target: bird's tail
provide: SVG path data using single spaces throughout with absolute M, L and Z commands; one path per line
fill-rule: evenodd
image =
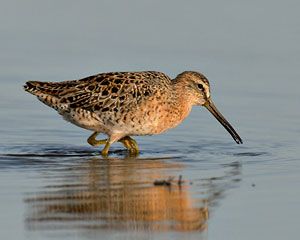
M 55 96 L 58 92 L 57 90 L 58 84 L 56 83 L 47 82 L 31 81 L 27 81 L 24 86 L 24 90 L 32 94 L 37 96 L 40 94 L 46 94 Z
M 40 90 L 39 89 L 39 82 L 37 81 L 30 81 L 26 82 L 24 86 L 23 86 L 25 91 L 26 91 L 34 95 L 37 95 Z
M 37 96 L 38 99 L 47 105 L 55 109 L 59 108 L 59 99 L 57 93 L 57 91 L 54 85 L 55 85 L 55 83 L 51 83 L 35 81 L 27 81 L 24 86 L 24 90 L 36 96 Z

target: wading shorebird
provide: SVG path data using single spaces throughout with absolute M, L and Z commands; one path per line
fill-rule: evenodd
M 90 130 L 94 132 L 87 140 L 91 146 L 105 145 L 101 153 L 104 156 L 106 156 L 112 143 L 119 141 L 128 149 L 130 153 L 136 155 L 139 151 L 137 142 L 130 136 L 159 134 L 167 130 L 176 126 L 186 118 L 194 105 L 198 105 L 206 107 L 231 135 L 237 144 L 242 144 L 242 140 L 230 124 L 218 110 L 211 99 L 209 80 L 200 72 L 186 71 L 180 74 L 173 80 L 163 73 L 152 71 L 145 71 L 143 72 L 120 72 L 102 73 L 77 80 L 58 82 L 50 82 L 28 81 L 24 87 L 26 91 L 36 96 L 40 101 L 53 108 L 66 120 L 80 127 Z M 108 139 L 96 140 L 96 136 L 101 132 L 107 135 Z

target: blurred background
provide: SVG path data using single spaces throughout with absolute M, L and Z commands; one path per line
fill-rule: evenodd
M 98 153 L 97 149 L 87 146 L 86 141 L 89 133 L 65 122 L 54 112 L 23 91 L 22 86 L 26 80 L 57 81 L 77 79 L 101 72 L 154 70 L 164 72 L 173 78 L 182 71 L 193 70 L 203 72 L 211 82 L 213 100 L 244 140 L 244 146 L 236 146 L 232 139 L 205 109 L 195 108 L 188 119 L 177 128 L 161 136 L 145 137 L 138 138 L 143 152 L 141 156 L 149 161 L 153 158 L 163 162 L 153 169 L 164 169 L 163 177 L 183 175 L 187 180 L 193 183 L 182 198 L 190 212 L 198 209 L 197 219 L 199 228 L 190 232 L 186 228 L 166 227 L 162 232 L 153 227 L 137 231 L 122 222 L 99 228 L 95 231 L 87 231 L 82 235 L 72 230 L 70 237 L 99 238 L 103 236 L 120 239 L 127 237 L 164 239 L 168 238 L 207 239 L 251 239 L 255 238 L 270 239 L 295 238 L 298 234 L 298 225 L 300 193 L 296 184 L 300 179 L 299 139 L 300 129 L 299 125 L 300 33 L 299 2 L 295 0 L 279 1 L 262 0 L 246 1 L 179 1 L 175 0 L 156 1 L 133 0 L 121 1 L 74 1 L 0 0 L 0 136 L 0 184 L 1 188 L 0 201 L 0 237 L 11 239 L 42 239 L 50 236 L 64 239 L 64 232 L 51 231 L 46 234 L 29 224 L 35 219 L 46 219 L 46 229 L 58 216 L 49 219 L 43 215 L 35 218 L 36 212 L 30 209 L 39 205 L 49 184 L 66 194 L 65 183 L 60 186 L 62 175 L 54 175 L 56 171 L 63 173 L 76 166 L 83 170 L 78 174 L 86 180 L 86 170 L 95 164 L 92 157 Z M 149 184 L 158 177 L 145 174 L 144 178 L 139 175 L 131 175 L 138 183 Z M 178 221 L 186 227 L 185 218 L 174 217 L 157 217 L 156 221 Z M 204 207 L 186 203 L 187 194 L 192 199 L 207 203 Z M 161 193 L 157 199 L 179 199 L 176 190 L 171 197 Z M 100 176 L 107 174 L 109 169 L 96 162 Z M 118 159 L 115 168 L 130 169 L 132 165 L 127 165 Z M 175 162 L 181 166 L 170 172 L 167 165 Z M 185 214 L 186 210 L 172 208 L 167 211 Z M 121 147 L 116 145 L 114 157 L 118 158 L 124 154 L 117 151 Z M 117 181 L 119 187 L 124 193 L 123 177 Z M 93 181 L 105 181 L 101 178 L 92 181 L 83 181 L 88 188 Z M 129 196 L 130 201 L 143 193 L 139 192 Z M 131 216 L 129 220 L 140 223 L 141 219 Z M 150 166 L 142 164 L 140 168 L 145 171 Z M 139 159 L 135 159 L 133 166 L 139 166 Z M 129 208 L 125 213 L 130 215 L 134 208 Z M 70 157 L 79 157 L 74 163 Z M 146 186 L 145 194 L 152 190 Z M 96 215 L 103 212 L 100 206 Z M 81 229 L 76 224 L 71 229 Z M 123 226 L 120 233 L 117 226 Z M 64 194 L 60 199 L 68 199 Z M 58 206 L 66 206 L 65 201 Z M 221 192 L 223 197 L 215 196 Z M 155 208 L 154 212 L 164 210 Z M 48 184 L 49 175 L 53 176 Z M 80 164 L 92 164 L 84 167 Z M 113 213 L 120 214 L 119 210 Z

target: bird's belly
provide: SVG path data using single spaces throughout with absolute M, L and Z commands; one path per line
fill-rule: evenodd
M 159 134 L 171 128 L 174 128 L 186 118 L 192 108 L 179 108 L 171 107 L 170 104 L 149 103 L 138 107 L 132 111 L 123 114 L 115 113 L 99 114 L 81 109 L 80 108 L 58 111 L 63 117 L 66 120 L 82 128 L 111 135 L 116 132 L 121 133 L 125 136 L 136 135 L 150 135 Z
M 150 135 L 159 134 L 167 130 L 175 127 L 183 121 L 187 117 L 191 110 L 191 108 L 188 104 L 179 106 L 174 105 L 167 101 L 157 102 L 159 101 L 151 100 L 153 101 L 148 101 L 134 109 L 134 111 L 128 111 L 127 114 L 123 115 L 121 121 L 118 122 L 120 123 L 119 130 L 126 133 L 126 135 Z
M 75 110 L 67 111 L 62 111 L 58 113 L 67 121 L 77 126 L 85 129 L 94 131 L 98 132 L 107 133 L 109 132 L 106 126 L 90 112 L 79 109 L 73 109 Z
M 168 130 L 169 129 L 176 127 L 179 123 L 169 124 L 165 124 L 165 122 L 155 121 L 150 122 L 152 123 L 147 123 L 140 125 L 141 124 L 137 124 L 133 126 L 123 128 L 126 133 L 126 135 L 137 135 L 135 136 L 142 135 L 154 135 L 159 134 Z
M 175 113 L 171 111 L 169 112 L 164 112 L 166 113 L 158 112 L 152 112 L 152 114 L 143 114 L 143 116 L 139 116 L 139 114 L 136 114 L 136 116 L 131 118 L 131 122 L 125 122 L 121 128 L 128 134 L 126 135 L 152 135 L 159 134 L 168 130 L 175 127 L 183 121 L 183 120 L 188 114 L 183 115 Z

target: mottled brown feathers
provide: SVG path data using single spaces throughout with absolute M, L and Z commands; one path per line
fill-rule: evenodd
M 98 132 L 103 132 L 110 136 L 116 134 L 119 136 L 137 135 L 156 134 L 176 126 L 187 116 L 190 111 L 192 106 L 200 96 L 198 90 L 194 91 L 194 82 L 189 82 L 189 77 L 200 77 L 192 72 L 185 72 L 173 80 L 163 73 L 151 71 L 146 71 L 142 72 L 119 72 L 103 73 L 91 76 L 78 80 L 58 82 L 44 82 L 30 81 L 24 86 L 25 90 L 37 96 L 42 102 L 58 111 L 66 120 L 81 127 Z M 197 82 L 198 78 L 194 80 Z
M 151 71 L 146 72 L 121 72 L 103 73 L 91 76 L 78 80 L 58 82 L 48 82 L 28 81 L 24 87 L 25 90 L 35 95 L 44 102 L 46 97 L 57 100 L 57 104 L 68 105 L 69 108 L 81 108 L 92 112 L 102 111 L 106 112 L 108 108 L 118 111 L 120 107 L 140 102 L 143 98 L 151 96 L 160 89 L 168 87 L 170 84 L 171 79 L 163 73 Z

